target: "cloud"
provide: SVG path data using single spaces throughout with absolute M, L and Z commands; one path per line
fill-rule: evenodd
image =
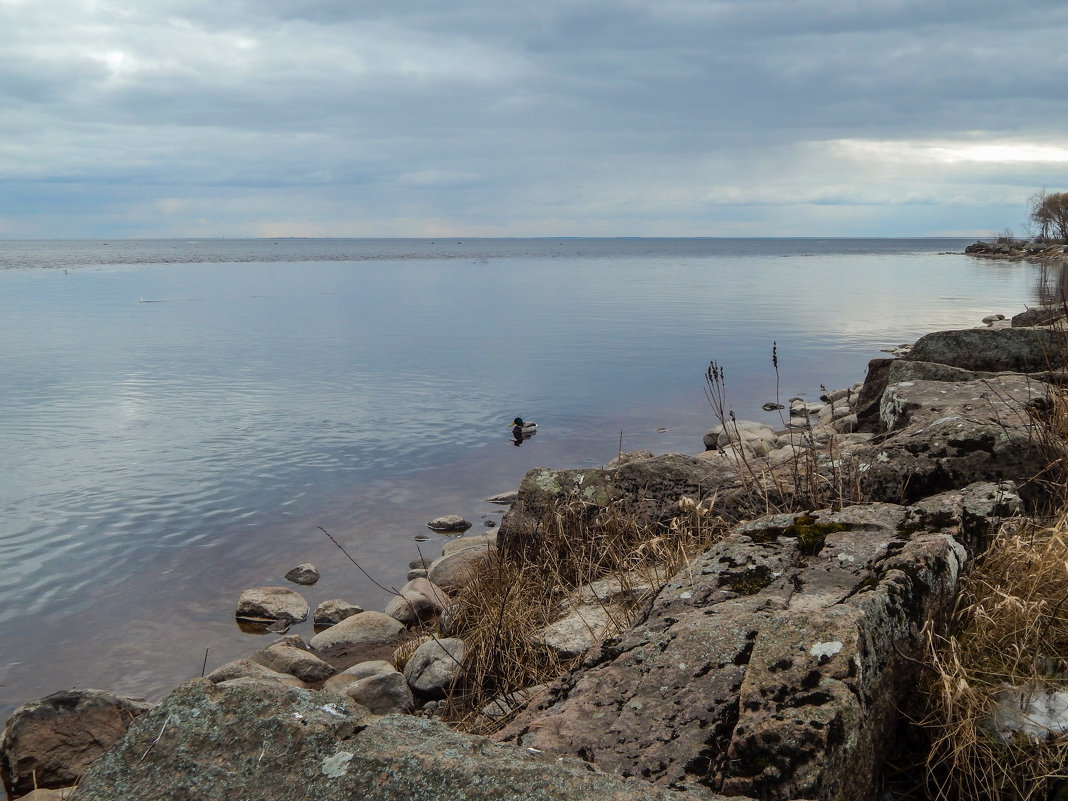
M 920 234 L 965 225 L 969 214 L 1021 218 L 1012 205 L 1039 187 L 1068 187 L 1066 115 L 1060 88 L 1068 8 L 1053 2 L 951 2 L 795 0 L 553 0 L 521 6 L 478 0 L 454 4 L 265 0 L 148 0 L 142 3 L 0 0 L 0 103 L 0 178 L 6 189 L 0 208 L 6 235 L 103 236 L 181 233 L 183 220 L 201 236 L 270 229 L 396 235 L 425 230 L 514 234 L 788 234 L 816 224 L 820 234 Z M 163 200 L 180 201 L 155 229 L 142 212 Z M 905 206 L 925 206 L 929 214 L 921 229 Z

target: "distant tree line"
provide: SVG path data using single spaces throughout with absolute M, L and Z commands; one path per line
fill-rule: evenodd
M 1036 240 L 1043 241 L 1055 238 L 1068 241 L 1068 192 L 1056 193 L 1047 193 L 1043 190 L 1030 198 L 1030 220 L 1033 225 L 1033 230 Z

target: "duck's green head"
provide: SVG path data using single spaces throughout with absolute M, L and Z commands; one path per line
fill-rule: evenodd
M 515 426 L 522 427 L 524 424 L 523 418 L 517 417 L 512 421 L 512 425 Z

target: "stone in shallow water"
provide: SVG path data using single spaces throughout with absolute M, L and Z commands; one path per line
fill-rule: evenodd
M 436 518 L 427 523 L 427 527 L 435 531 L 448 532 L 455 532 L 465 531 L 471 527 L 472 523 L 468 521 L 459 515 L 452 514 Z
M 259 621 L 279 620 L 288 623 L 296 623 L 304 621 L 309 613 L 309 607 L 305 599 L 299 594 L 289 588 L 272 586 L 246 589 L 239 597 L 236 613 L 237 618 Z
M 309 563 L 304 563 L 293 568 L 286 573 L 284 577 L 285 579 L 297 584 L 307 586 L 313 585 L 320 579 L 320 573 L 314 565 Z

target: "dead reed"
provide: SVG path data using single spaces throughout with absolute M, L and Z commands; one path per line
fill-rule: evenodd
M 541 631 L 570 611 L 591 603 L 599 608 L 608 625 L 598 634 L 611 638 L 628 627 L 646 599 L 651 597 L 696 553 L 708 547 L 726 528 L 710 511 L 710 505 L 684 500 L 674 518 L 665 523 L 651 523 L 615 504 L 593 512 L 587 505 L 577 502 L 563 504 L 541 519 L 537 551 L 521 559 L 491 559 L 475 574 L 447 610 L 448 635 L 462 637 L 468 646 L 462 674 L 446 702 L 444 716 L 468 730 L 484 730 L 500 720 L 491 721 L 479 711 L 501 697 L 555 679 L 574 666 L 576 659 L 563 658 L 542 640 Z
M 930 797 L 942 801 L 986 800 L 993 801 L 1031 801 L 1068 798 L 1068 736 L 1055 722 L 1058 718 L 1050 706 L 1068 702 L 1068 682 L 1068 516 L 1063 516 L 1054 526 L 1040 527 L 1024 520 L 1007 521 L 972 574 L 966 579 L 949 632 L 941 635 L 928 626 L 927 712 L 924 724 L 933 740 L 927 764 Z M 1068 709 L 1060 709 L 1058 723 L 1068 725 Z

